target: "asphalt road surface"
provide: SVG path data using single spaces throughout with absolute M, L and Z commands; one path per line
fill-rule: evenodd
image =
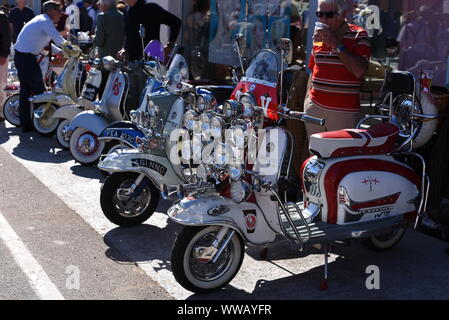
M 448 243 L 414 231 L 410 229 L 396 248 L 384 253 L 373 253 L 357 242 L 348 247 L 337 246 L 332 249 L 329 268 L 329 290 L 320 291 L 319 287 L 323 274 L 324 255 L 316 248 L 309 248 L 300 253 L 294 244 L 282 239 L 269 246 L 267 258 L 261 258 L 261 248 L 248 246 L 243 264 L 236 278 L 224 289 L 208 295 L 200 295 L 184 290 L 175 280 L 171 272 L 170 259 L 171 247 L 180 226 L 168 220 L 165 212 L 171 203 L 161 202 L 155 214 L 142 226 L 131 228 L 121 228 L 109 222 L 102 213 L 99 202 L 102 175 L 96 167 L 83 167 L 73 161 L 68 150 L 60 149 L 54 137 L 44 138 L 35 133 L 24 133 L 8 124 L 0 122 L 0 299 L 149 299 L 153 300 L 172 299 L 218 299 L 222 300 L 263 299 L 449 299 L 449 268 Z M 378 276 L 373 283 L 373 274 Z

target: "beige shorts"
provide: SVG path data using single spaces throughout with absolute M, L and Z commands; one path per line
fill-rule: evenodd
M 326 121 L 324 126 L 320 126 L 318 125 L 305 122 L 305 125 L 308 137 L 309 137 L 313 134 L 324 132 L 355 128 L 359 117 L 359 112 L 346 112 L 334 111 L 322 108 L 318 106 L 314 103 L 307 97 L 304 106 L 304 112 L 308 115 L 313 117 L 322 118 Z

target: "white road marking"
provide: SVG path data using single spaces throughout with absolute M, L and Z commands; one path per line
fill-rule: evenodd
M 31 253 L 0 212 L 0 239 L 3 241 L 18 265 L 27 277 L 32 289 L 41 300 L 65 300 L 62 295 L 51 281 L 41 266 L 32 255 Z

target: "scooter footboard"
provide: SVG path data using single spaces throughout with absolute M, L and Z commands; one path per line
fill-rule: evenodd
M 268 225 L 262 212 L 256 204 L 247 202 L 237 204 L 230 199 L 218 196 L 206 197 L 189 197 L 185 198 L 167 210 L 170 219 L 180 224 L 190 226 L 202 226 L 217 225 L 228 226 L 235 230 L 248 242 L 255 245 L 261 245 L 273 242 L 275 240 L 276 234 Z
M 109 172 L 133 172 L 142 173 L 152 180 L 155 186 L 159 188 L 161 184 L 166 183 L 178 185 L 186 182 L 177 176 L 167 158 L 153 155 L 154 154 L 142 153 L 135 149 L 130 149 L 128 150 L 124 150 L 119 153 L 111 153 L 100 159 L 98 166 L 99 169 Z

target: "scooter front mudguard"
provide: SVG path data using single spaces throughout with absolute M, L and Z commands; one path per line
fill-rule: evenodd
M 277 234 L 268 225 L 260 208 L 255 203 L 245 202 L 237 204 L 233 200 L 216 195 L 211 196 L 191 197 L 185 198 L 175 205 L 169 208 L 167 212 L 170 219 L 180 224 L 188 226 L 206 226 L 215 225 L 228 226 L 235 230 L 248 242 L 255 245 L 261 245 L 273 242 Z
M 99 140 L 117 140 L 123 142 L 129 146 L 133 148 L 138 148 L 136 141 L 136 137 L 142 138 L 146 136 L 134 123 L 126 121 L 121 122 L 116 122 L 109 125 L 101 132 L 99 136 Z
M 70 96 L 64 94 L 52 92 L 47 92 L 34 96 L 29 99 L 31 103 L 35 104 L 42 103 L 47 103 L 49 102 L 54 104 L 60 107 L 62 106 L 73 105 L 74 101 L 70 98 Z
M 82 108 L 78 107 L 74 104 L 65 106 L 62 107 L 57 109 L 55 113 L 53 114 L 53 118 L 71 120 L 80 113 L 84 111 L 83 110 Z
M 98 136 L 100 135 L 104 128 L 109 125 L 108 121 L 93 111 L 83 111 L 74 117 L 71 121 L 69 126 L 71 131 L 77 128 L 84 128 L 89 130 Z
M 107 155 L 99 161 L 98 168 L 104 171 L 111 172 L 133 172 L 142 173 L 152 180 L 155 186 L 159 189 L 161 184 L 178 185 L 186 182 L 176 174 L 171 164 L 167 158 L 147 153 L 143 153 L 135 149 L 130 149 L 128 150 L 124 150 L 119 153 L 112 153 Z

